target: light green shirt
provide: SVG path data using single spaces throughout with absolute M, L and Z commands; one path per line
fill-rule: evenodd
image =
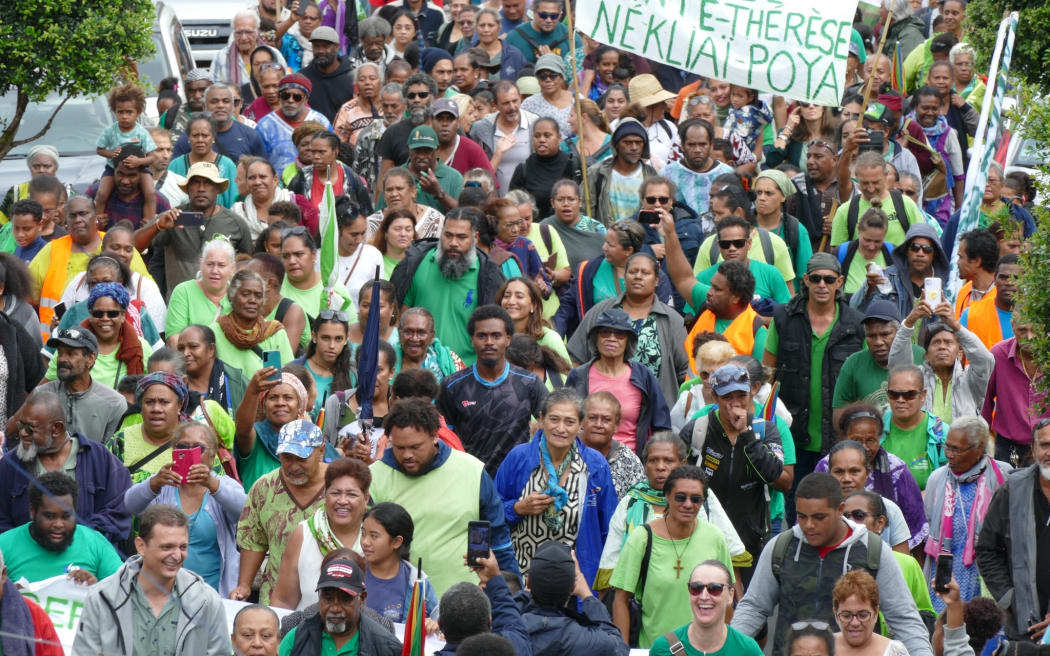
M 224 296 L 218 306 L 204 293 L 197 281 L 193 280 L 188 280 L 177 285 L 172 292 L 169 301 L 165 324 L 165 335 L 169 337 L 178 334 L 189 325 L 194 324 L 208 325 L 214 322 L 220 314 L 227 314 L 231 309 L 228 299 Z
M 871 206 L 871 203 L 862 196 L 858 196 L 840 206 L 833 217 L 830 241 L 833 248 L 856 237 L 848 233 L 848 216 L 850 204 L 854 202 L 859 202 L 858 211 L 858 221 Z M 886 214 L 889 220 L 887 230 L 884 241 L 898 247 L 905 239 L 905 231 L 896 213 L 895 205 L 888 197 L 882 204 L 881 208 Z M 902 200 L 910 226 L 925 222 L 918 208 L 912 200 L 905 196 Z
M 932 414 L 942 420 L 946 424 L 950 424 L 952 420 L 952 403 L 951 399 L 952 387 L 952 383 L 950 380 L 946 389 L 940 377 L 935 377 L 935 387 L 932 391 L 933 396 L 932 407 Z
M 770 233 L 770 238 L 773 250 L 774 260 L 771 264 L 777 268 L 783 277 L 785 283 L 790 283 L 796 276 L 790 252 L 784 240 L 775 234 Z M 699 273 L 722 260 L 721 252 L 713 263 L 710 258 L 712 246 L 717 235 L 711 235 L 701 244 L 694 266 L 694 273 Z M 751 236 L 752 243 L 748 253 L 748 258 L 762 262 L 766 262 L 759 235 L 757 230 L 753 230 Z
M 331 635 L 322 630 L 321 641 L 321 647 L 319 656 L 355 656 L 359 653 L 360 631 L 355 632 L 352 638 L 345 643 L 342 648 L 337 649 Z M 293 627 L 280 642 L 278 656 L 290 656 L 295 637 L 296 631 L 298 627 Z
M 553 270 L 569 267 L 569 262 L 565 248 L 558 231 L 552 227 L 548 226 L 552 250 L 548 250 L 545 243 L 539 222 L 533 221 L 527 236 L 533 243 L 542 262 L 546 263 L 552 252 L 556 255 Z M 557 293 L 552 293 L 543 303 L 543 318 L 550 319 L 557 312 L 560 302 Z
M 218 323 L 214 323 L 209 326 L 215 334 L 216 346 L 216 356 L 228 366 L 240 369 L 246 379 L 250 379 L 262 366 L 262 358 L 250 349 L 240 349 L 233 345 L 226 337 Z M 294 358 L 294 353 L 292 349 L 286 331 L 282 328 L 275 333 L 257 345 L 260 351 L 275 350 L 280 351 L 282 366 L 291 362 Z
M 100 580 L 116 572 L 122 564 L 122 559 L 110 542 L 99 532 L 85 525 L 79 524 L 75 527 L 72 543 L 61 552 L 50 551 L 41 546 L 31 535 L 29 529 L 31 523 L 27 523 L 0 534 L 0 550 L 4 555 L 8 576 L 13 582 L 25 577 L 30 583 L 65 574 L 67 566 L 74 565 L 90 572 Z

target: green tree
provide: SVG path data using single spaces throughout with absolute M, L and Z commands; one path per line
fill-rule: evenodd
M 41 138 L 51 126 L 54 114 L 38 133 L 16 140 L 21 120 L 30 102 L 40 102 L 55 92 L 66 99 L 79 95 L 104 93 L 131 69 L 132 63 L 150 54 L 153 48 L 151 35 L 155 9 L 152 0 L 8 0 L 0 3 L 0 95 L 14 93 L 15 103 L 13 116 L 0 118 L 0 160 L 14 147 Z M 56 114 L 61 107 L 64 101 L 54 109 Z
M 977 49 L 983 70 L 977 71 L 986 74 L 996 40 L 999 25 L 1006 11 L 1019 11 L 1019 17 L 1011 66 L 1011 76 L 1045 91 L 1050 91 L 1050 4 L 1043 0 L 972 0 L 966 7 L 965 39 Z

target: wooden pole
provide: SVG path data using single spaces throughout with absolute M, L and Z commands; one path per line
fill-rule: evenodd
M 583 118 L 580 100 L 578 73 L 578 66 L 576 58 L 574 21 L 573 7 L 570 0 L 565 0 L 565 8 L 568 26 L 568 45 L 570 57 L 571 73 L 571 82 L 573 91 L 575 112 L 580 132 L 577 136 L 577 148 L 579 156 L 582 182 L 583 214 L 588 217 L 592 217 L 592 207 L 588 179 L 586 155 L 583 151 Z

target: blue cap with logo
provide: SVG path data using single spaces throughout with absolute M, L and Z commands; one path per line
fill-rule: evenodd
M 324 445 L 324 438 L 321 429 L 308 420 L 299 419 L 288 423 L 280 429 L 276 454 L 288 453 L 301 458 L 308 458 L 313 452 L 315 448 Z
M 733 392 L 739 391 L 750 392 L 750 386 L 749 376 L 746 369 L 736 364 L 728 364 L 719 368 L 711 375 L 710 384 L 714 392 L 718 396 L 725 396 Z

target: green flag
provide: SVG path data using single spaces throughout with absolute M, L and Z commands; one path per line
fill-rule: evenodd
M 326 183 L 322 200 L 319 206 L 320 259 L 319 263 L 321 278 L 326 288 L 330 290 L 334 285 L 332 278 L 338 268 L 338 241 L 339 231 L 336 212 L 336 202 L 332 184 L 330 178 Z

